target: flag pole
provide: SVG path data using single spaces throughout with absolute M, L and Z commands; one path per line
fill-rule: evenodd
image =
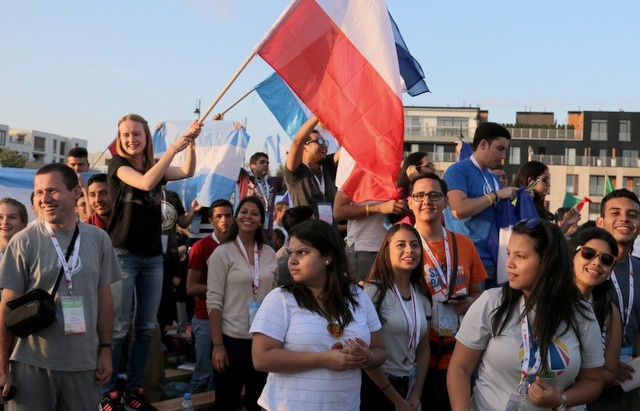
M 93 165 L 90 169 L 94 168 L 92 167 L 94 166 L 99 163 L 99 162 L 102 158 L 111 145 L 110 143 L 109 146 L 104 150 L 103 151 Z
M 235 102 L 220 114 L 224 115 L 229 111 L 253 92 L 254 90 L 255 92 L 255 88 L 254 88 L 250 90 L 242 96 Z
M 201 125 L 206 118 L 211 112 L 215 106 L 223 96 L 228 90 L 240 74 L 246 67 L 256 54 L 253 50 L 240 67 L 225 86 L 222 90 L 214 100 L 202 114 L 198 121 Z

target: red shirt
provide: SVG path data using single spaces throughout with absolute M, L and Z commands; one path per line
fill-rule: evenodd
M 207 260 L 215 249 L 219 244 L 213 239 L 211 235 L 209 235 L 201 239 L 192 246 L 189 257 L 188 269 L 194 269 L 202 271 L 199 282 L 199 284 L 207 285 L 208 269 Z M 208 314 L 206 306 L 206 297 L 195 296 L 194 316 L 200 319 L 208 319 Z

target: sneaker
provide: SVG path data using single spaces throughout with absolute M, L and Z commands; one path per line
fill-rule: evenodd
M 100 403 L 100 411 L 126 411 L 124 407 L 121 403 L 121 399 L 118 391 L 112 391 L 107 393 L 106 393 L 104 397 Z
M 145 398 L 143 394 L 143 388 L 137 388 L 133 393 L 129 394 L 124 394 L 121 401 L 124 406 L 131 410 L 154 411 L 159 411 L 155 407 L 150 404 Z

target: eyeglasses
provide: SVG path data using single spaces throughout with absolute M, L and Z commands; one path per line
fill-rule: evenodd
M 426 168 L 432 171 L 436 171 L 436 167 L 434 163 L 430 162 L 431 163 L 424 164 L 420 164 L 415 166 L 416 170 L 421 173 L 421 169 Z
M 431 202 L 436 202 L 441 200 L 444 196 L 444 194 L 440 192 L 431 192 L 427 193 L 423 192 L 418 192 L 411 195 L 409 196 L 414 200 L 420 202 L 424 201 L 425 197 L 428 197 Z
M 329 142 L 325 139 L 320 137 L 321 138 L 313 139 L 309 140 L 305 142 L 305 145 L 308 145 L 312 143 L 316 143 L 320 145 L 321 146 L 327 147 L 329 146 Z
M 576 248 L 576 252 L 580 250 L 582 258 L 590 261 L 594 259 L 599 256 L 601 262 L 604 266 L 609 267 L 615 263 L 616 257 L 610 254 L 606 253 L 599 252 L 592 248 L 583 246 L 579 246 Z
M 544 183 L 545 185 L 549 185 L 550 183 L 550 177 L 546 177 L 542 178 L 538 178 L 538 181 Z

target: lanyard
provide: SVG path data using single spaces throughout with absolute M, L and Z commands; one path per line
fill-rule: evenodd
M 629 267 L 629 298 L 627 307 L 623 311 L 624 303 L 623 296 L 616 275 L 614 271 L 612 271 L 611 280 L 614 286 L 616 294 L 618 299 L 623 327 L 623 334 L 626 338 L 626 329 L 629 323 L 634 301 L 634 280 L 633 273 L 632 262 L 630 257 L 628 257 Z
M 540 351 L 538 346 L 535 352 L 535 362 L 533 366 L 529 368 L 531 344 L 530 335 L 530 329 L 527 315 L 523 315 L 525 304 L 525 299 L 523 295 L 520 300 L 520 313 L 522 318 L 521 323 L 521 327 L 523 347 L 523 357 L 521 363 L 521 374 L 520 387 L 522 387 L 528 376 L 536 373 L 540 367 L 541 363 Z
M 255 300 L 260 285 L 259 270 L 259 250 L 256 242 L 254 240 L 253 258 L 254 262 L 254 266 L 252 276 L 253 278 L 252 285 L 254 297 Z M 235 240 L 247 261 L 250 262 L 248 255 L 243 243 L 237 239 Z
M 480 171 L 481 175 L 484 180 L 485 186 L 484 184 L 483 190 L 485 194 L 489 194 L 492 191 L 491 186 L 488 181 L 483 170 L 473 155 L 470 158 L 475 167 Z M 494 189 L 495 191 L 499 191 L 500 189 L 497 184 L 495 178 L 491 177 L 490 177 L 493 181 L 494 185 Z
M 393 283 L 393 292 L 398 302 L 401 307 L 406 321 L 408 342 L 407 347 L 409 351 L 416 348 L 421 326 L 421 317 L 417 312 L 417 297 L 413 285 L 410 285 L 412 308 L 412 313 L 410 313 L 395 283 Z
M 161 192 L 162 196 L 161 204 L 162 224 L 163 224 L 167 217 L 167 208 L 166 193 L 164 188 L 161 188 Z
M 257 191 L 259 195 L 263 200 L 265 204 L 265 210 L 268 211 L 269 201 L 271 190 L 270 186 L 266 178 L 260 180 L 252 174 L 254 178 L 253 181 Z
M 444 246 L 445 250 L 446 268 L 446 275 L 443 271 L 440 265 L 425 239 L 421 235 L 420 237 L 424 248 L 439 276 L 442 282 L 447 289 L 450 287 L 455 287 L 455 284 L 449 284 L 450 280 L 451 273 L 452 267 L 447 233 L 446 229 L 442 227 Z
M 323 171 L 323 167 L 321 164 L 320 169 L 320 180 L 313 171 L 308 165 L 307 163 L 304 163 L 309 169 L 312 175 L 316 181 L 323 197 L 323 202 L 325 198 L 325 185 Z
M 76 266 L 78 259 L 80 244 L 80 233 L 78 233 L 74 247 L 73 252 L 70 258 L 68 263 L 62 250 L 57 239 L 57 237 L 49 223 L 45 221 L 45 227 L 47 231 L 55 249 L 58 256 L 59 261 L 62 266 L 65 277 L 70 293 L 72 290 L 72 275 L 71 273 L 73 269 Z

